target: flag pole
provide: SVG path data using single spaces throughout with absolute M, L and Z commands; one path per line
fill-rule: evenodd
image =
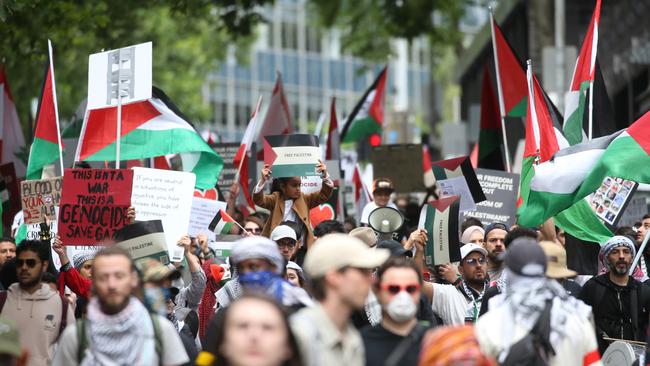
M 116 141 L 116 157 L 115 168 L 120 170 L 120 156 L 121 138 L 122 110 L 121 79 L 121 51 L 118 51 L 118 74 L 117 97 L 117 116 Z
M 588 118 L 589 116 L 588 125 L 588 137 L 590 141 L 592 139 L 593 131 L 593 104 L 594 84 L 594 80 L 592 77 L 589 84 L 589 113 Z
M 505 108 L 501 83 L 500 77 L 498 55 L 495 38 L 494 23 L 493 13 L 491 7 L 489 7 L 492 40 L 494 60 L 495 65 L 496 81 L 498 91 L 500 112 L 501 118 L 501 124 L 502 136 L 504 144 L 504 150 L 506 162 L 506 168 L 508 172 L 511 172 L 511 168 L 508 143 L 505 126 Z
M 62 154 L 62 146 L 60 130 L 59 122 L 58 107 L 56 92 L 56 87 L 54 71 L 53 64 L 53 53 L 51 40 L 48 39 L 48 43 L 49 63 L 50 72 L 52 77 L 52 91 L 54 99 L 54 107 L 56 127 L 57 131 L 57 135 L 59 151 L 59 158 L 60 162 L 61 176 L 65 175 L 64 174 L 64 166 Z
M 650 237 L 650 230 L 648 230 L 645 235 L 642 243 L 637 251 L 637 253 L 631 266 L 628 274 L 631 276 L 633 273 L 640 260 L 641 256 L 643 253 Z

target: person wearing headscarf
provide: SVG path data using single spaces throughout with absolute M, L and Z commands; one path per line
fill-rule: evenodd
M 437 328 L 427 333 L 423 341 L 419 358 L 418 366 L 436 366 L 459 365 L 492 366 L 497 366 L 496 362 L 493 358 L 486 355 L 481 351 L 472 326 L 467 326 L 445 327 Z
M 646 286 L 628 274 L 636 254 L 636 248 L 632 239 L 626 236 L 617 235 L 609 239 L 601 248 L 599 257 L 605 268 L 606 272 L 592 278 L 584 284 L 579 298 L 592 307 L 596 328 L 596 333 L 601 353 L 605 351 L 609 344 L 604 338 L 614 338 L 628 340 L 644 341 L 648 324 L 650 304 L 650 294 Z
M 461 242 L 465 244 L 473 243 L 479 245 L 484 246 L 485 231 L 482 227 L 478 226 L 471 226 L 464 230 L 461 236 Z
M 508 280 L 508 285 L 503 293 L 490 299 L 489 311 L 477 320 L 475 327 L 475 333 L 483 352 L 495 358 L 499 364 L 535 364 L 541 360 L 548 365 L 588 365 L 599 364 L 600 359 L 592 321 L 591 309 L 581 301 L 569 295 L 558 282 L 546 277 L 547 258 L 543 250 L 535 239 L 522 237 L 514 240 L 509 247 L 505 257 L 505 270 Z M 529 352 L 524 345 L 526 337 L 535 333 L 539 337 L 540 351 L 533 353 Z M 537 331 L 543 328 L 547 331 Z
M 202 267 L 203 270 L 206 275 L 206 286 L 197 313 L 199 320 L 199 337 L 201 341 L 203 341 L 208 323 L 215 313 L 214 309 L 216 305 L 216 300 L 215 293 L 221 288 L 222 284 L 221 282 L 224 276 L 225 272 L 224 268 L 216 262 L 214 258 L 211 258 L 203 262 Z
M 313 302 L 305 290 L 294 286 L 282 278 L 285 267 L 285 261 L 275 242 L 267 238 L 259 236 L 252 236 L 241 239 L 234 243 L 230 258 L 230 263 L 232 270 L 232 279 L 225 284 L 216 294 L 217 304 L 217 309 L 228 306 L 233 301 L 242 295 L 244 291 L 262 292 L 272 297 L 285 306 L 292 308 L 311 306 Z

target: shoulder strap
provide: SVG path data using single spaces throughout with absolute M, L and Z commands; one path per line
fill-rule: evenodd
M 7 291 L 0 291 L 0 313 L 2 312 L 4 305 L 6 301 L 8 295 Z
M 158 362 L 160 366 L 164 365 L 163 364 L 163 355 L 162 336 L 160 328 L 159 320 L 155 314 L 149 313 L 152 322 L 154 334 L 155 350 L 158 357 L 159 362 Z
M 57 342 L 60 337 L 62 333 L 65 329 L 67 325 L 67 318 L 68 306 L 69 304 L 67 300 L 64 296 L 60 295 L 60 298 L 62 302 L 62 310 L 60 323 L 59 332 L 57 338 Z
M 87 347 L 87 343 L 86 330 L 84 318 L 76 319 L 77 343 L 77 364 L 81 364 L 82 361 L 85 355 L 85 351 Z
M 639 297 L 640 299 L 639 293 L 643 285 L 639 283 L 633 291 L 631 291 L 631 299 L 630 303 L 631 317 L 632 324 L 634 331 L 634 337 L 637 337 L 637 329 L 639 328 L 638 319 L 638 313 Z
M 387 366 L 395 366 L 400 364 L 404 356 L 408 351 L 414 343 L 418 342 L 427 328 L 416 323 L 415 328 L 393 349 L 392 353 L 388 356 L 384 365 Z

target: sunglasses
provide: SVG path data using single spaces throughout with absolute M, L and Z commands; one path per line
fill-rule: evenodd
M 486 258 L 469 258 L 471 259 L 464 260 L 464 263 L 469 265 L 470 266 L 475 266 L 479 264 L 484 265 L 488 262 L 487 261 Z
M 21 259 L 16 259 L 16 264 L 17 268 L 21 268 L 26 264 L 28 268 L 33 268 L 37 265 L 38 261 L 35 259 L 27 259 L 25 260 Z
M 386 291 L 393 295 L 395 295 L 403 291 L 405 291 L 409 294 L 413 294 L 420 290 L 421 286 L 420 284 L 399 285 L 395 284 L 384 284 L 380 286 L 382 287 L 381 288 Z

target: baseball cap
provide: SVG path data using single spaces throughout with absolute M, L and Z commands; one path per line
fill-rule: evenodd
M 358 239 L 365 243 L 369 247 L 375 247 L 377 244 L 377 235 L 373 229 L 369 227 L 357 227 L 349 232 L 349 235 Z
M 478 252 L 485 256 L 489 255 L 488 254 L 487 250 L 485 249 L 481 246 L 477 244 L 473 243 L 469 243 L 464 245 L 460 248 L 461 260 L 464 260 L 466 256 L 473 252 Z
M 169 278 L 173 280 L 180 277 L 180 272 L 167 266 L 162 264 L 160 261 L 150 258 L 146 258 L 141 260 L 136 261 L 136 266 L 142 274 L 142 278 L 143 282 L 151 282 L 160 281 Z
M 274 228 L 274 229 L 271 234 L 270 239 L 274 241 L 277 241 L 284 238 L 290 238 L 294 240 L 295 241 L 297 241 L 296 232 L 290 227 L 286 225 L 279 225 Z
M 559 244 L 549 241 L 542 241 L 539 245 L 541 246 L 547 257 L 547 265 L 546 276 L 550 278 L 557 279 L 569 278 L 577 276 L 577 272 L 567 268 L 566 250 Z
M 372 249 L 358 239 L 348 235 L 335 233 L 336 234 L 329 234 L 316 240 L 306 255 L 303 267 L 308 275 L 315 278 L 321 277 L 331 270 L 337 270 L 346 267 L 352 267 L 372 269 L 379 266 L 385 262 L 390 255 L 390 251 L 383 249 Z
M 505 254 L 505 263 L 506 267 L 516 274 L 527 277 L 541 277 L 545 276 L 547 265 L 547 258 L 545 252 L 535 239 L 527 237 L 521 237 L 514 240 L 513 241 Z
M 497 229 L 505 230 L 506 232 L 510 230 L 509 229 L 507 225 L 503 223 L 499 222 L 495 222 L 490 224 L 485 228 L 484 235 L 484 237 L 487 241 L 487 237 L 490 231 Z
M 0 316 L 0 354 L 10 355 L 17 358 L 21 356 L 22 353 L 18 330 L 14 322 L 7 318 Z
M 387 178 L 378 178 L 373 181 L 372 188 L 372 193 L 376 193 L 375 192 L 380 190 L 384 190 L 392 192 L 394 191 L 394 186 L 391 180 Z

